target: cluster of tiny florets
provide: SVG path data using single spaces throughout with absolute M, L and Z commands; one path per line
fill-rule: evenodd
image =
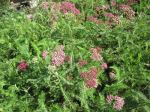
M 119 6 L 120 10 L 122 10 L 125 15 L 130 19 L 135 16 L 135 11 L 128 5 L 123 4 Z
M 113 106 L 114 109 L 118 110 L 122 110 L 123 107 L 125 103 L 123 98 L 118 96 L 108 95 L 107 96 L 106 100 L 108 104 L 114 103 Z
M 83 79 L 85 83 L 88 88 L 96 88 L 98 84 L 97 85 L 97 80 L 98 70 L 94 67 L 93 67 L 88 71 L 84 72 L 83 71 L 80 75 Z
M 54 52 L 52 54 L 52 65 L 56 66 L 60 66 L 60 65 L 64 64 L 65 58 L 66 57 L 64 51 L 64 46 L 58 46 Z
M 67 13 L 70 12 L 77 15 L 80 14 L 80 11 L 76 8 L 74 4 L 70 2 L 62 2 L 60 8 L 63 12 L 63 13 Z

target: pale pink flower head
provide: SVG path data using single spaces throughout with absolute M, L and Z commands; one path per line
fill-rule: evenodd
M 80 68 L 83 67 L 83 66 L 88 64 L 87 61 L 80 59 L 78 63 L 78 64 Z
M 108 68 L 108 67 L 107 63 L 102 63 L 101 68 L 104 70 Z
M 58 46 L 54 52 L 52 54 L 52 64 L 55 66 L 59 66 L 64 64 L 65 58 L 66 57 L 64 51 L 64 46 L 60 45 L 62 46 Z
M 115 104 L 114 102 L 113 108 L 117 110 L 122 110 L 123 107 L 125 103 L 123 98 L 118 96 L 114 96 Z
M 107 96 L 106 100 L 108 104 L 112 104 L 113 102 L 113 108 L 119 111 L 122 110 L 123 107 L 125 103 L 123 98 L 118 96 L 108 95 Z
M 21 71 L 26 71 L 28 67 L 28 65 L 26 61 L 23 60 L 19 62 L 18 69 Z
M 97 68 L 93 67 L 91 68 L 90 69 L 88 72 L 87 78 L 90 79 L 96 79 L 97 77 L 98 72 Z
M 47 2 L 42 2 L 40 6 L 44 9 L 48 9 L 49 7 L 49 3 Z
M 48 51 L 43 51 L 42 54 L 42 58 L 45 59 L 48 55 Z
M 111 104 L 114 99 L 114 96 L 112 95 L 107 95 L 107 98 L 106 99 L 107 103 Z
M 100 56 L 100 51 L 98 47 L 96 48 L 91 48 L 90 50 L 92 54 L 91 57 L 92 60 L 97 61 L 101 61 L 103 59 L 101 55 Z

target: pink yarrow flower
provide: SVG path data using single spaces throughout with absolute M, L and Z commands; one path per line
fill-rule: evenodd
M 54 52 L 52 54 L 52 64 L 55 66 L 59 66 L 64 64 L 65 58 L 66 57 L 64 51 L 64 46 L 60 45 L 62 46 L 58 46 Z
M 118 96 L 108 95 L 107 96 L 106 100 L 108 104 L 114 103 L 113 104 L 113 108 L 117 110 L 122 110 L 123 107 L 125 103 L 123 98 Z
M 125 15 L 130 19 L 134 17 L 135 15 L 135 11 L 132 9 L 133 8 L 128 5 L 122 4 L 119 6 L 120 10 L 122 10 Z
M 18 69 L 21 71 L 26 71 L 28 67 L 28 65 L 26 61 L 23 60 L 19 62 Z
M 98 70 L 94 67 L 92 67 L 89 71 L 83 72 L 79 75 L 83 78 L 83 79 L 86 85 L 86 87 L 91 88 L 95 88 L 98 86 L 97 82 L 97 78 Z
M 118 110 L 122 110 L 123 107 L 125 103 L 123 98 L 118 96 L 114 96 L 115 102 L 113 106 L 114 109 Z
M 86 80 L 85 82 L 87 87 L 90 88 L 97 88 L 98 85 L 97 80 L 98 79 L 92 79 L 90 80 Z
M 91 57 L 92 60 L 97 61 L 101 61 L 103 59 L 101 55 L 100 54 L 100 48 L 96 47 L 98 48 L 91 48 L 90 50 L 92 54 Z
M 104 16 L 109 19 L 110 22 L 113 22 L 119 24 L 120 20 L 119 16 L 115 14 L 109 13 L 105 13 Z
M 42 54 L 43 59 L 45 59 L 47 57 L 48 53 L 48 51 L 43 51 Z
M 61 5 L 60 9 L 62 10 L 65 15 L 66 13 L 70 12 L 77 15 L 81 13 L 80 12 L 75 6 L 75 5 L 70 2 L 62 2 Z
M 89 70 L 87 77 L 89 79 L 96 79 L 97 77 L 98 72 L 97 68 L 93 67 Z
M 111 104 L 114 99 L 114 96 L 112 95 L 107 95 L 107 98 L 106 99 L 107 103 Z

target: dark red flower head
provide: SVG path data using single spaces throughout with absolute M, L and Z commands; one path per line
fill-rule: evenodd
M 23 60 L 24 61 L 20 61 L 18 67 L 19 70 L 22 71 L 26 71 L 28 67 L 28 66 L 27 62 Z

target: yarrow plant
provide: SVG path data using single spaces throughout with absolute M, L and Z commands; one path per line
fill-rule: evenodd
M 135 112 L 149 112 L 149 90 L 150 86 L 149 75 L 150 66 L 149 61 L 149 49 L 150 49 L 148 40 L 150 35 L 149 31 L 150 29 L 149 24 L 150 4 L 149 0 L 140 0 L 140 4 L 136 3 L 131 3 L 131 1 L 139 1 L 137 0 L 39 0 L 39 5 L 33 8 L 33 6 L 28 6 L 28 7 L 20 5 L 25 3 L 19 3 L 15 9 L 4 9 L 0 6 L 0 59 L 0 112 L 27 112 L 31 111 L 36 112 L 55 112 L 59 111 L 68 112 L 77 112 L 81 111 L 86 112 L 115 112 L 119 111 L 128 112 L 132 111 Z M 132 15 L 131 9 L 135 11 L 136 16 L 132 16 L 136 19 L 128 19 L 128 15 Z M 23 1 L 21 0 L 12 0 L 15 1 Z M 28 0 L 22 0 L 24 1 L 31 2 Z M 4 1 L 11 1 L 9 0 L 1 0 Z
M 113 107 L 115 109 L 120 111 L 120 109 L 121 111 L 125 103 L 123 98 L 118 96 L 108 95 L 107 96 L 106 100 L 108 104 L 109 104 L 113 103 L 114 100 L 114 102 Z

